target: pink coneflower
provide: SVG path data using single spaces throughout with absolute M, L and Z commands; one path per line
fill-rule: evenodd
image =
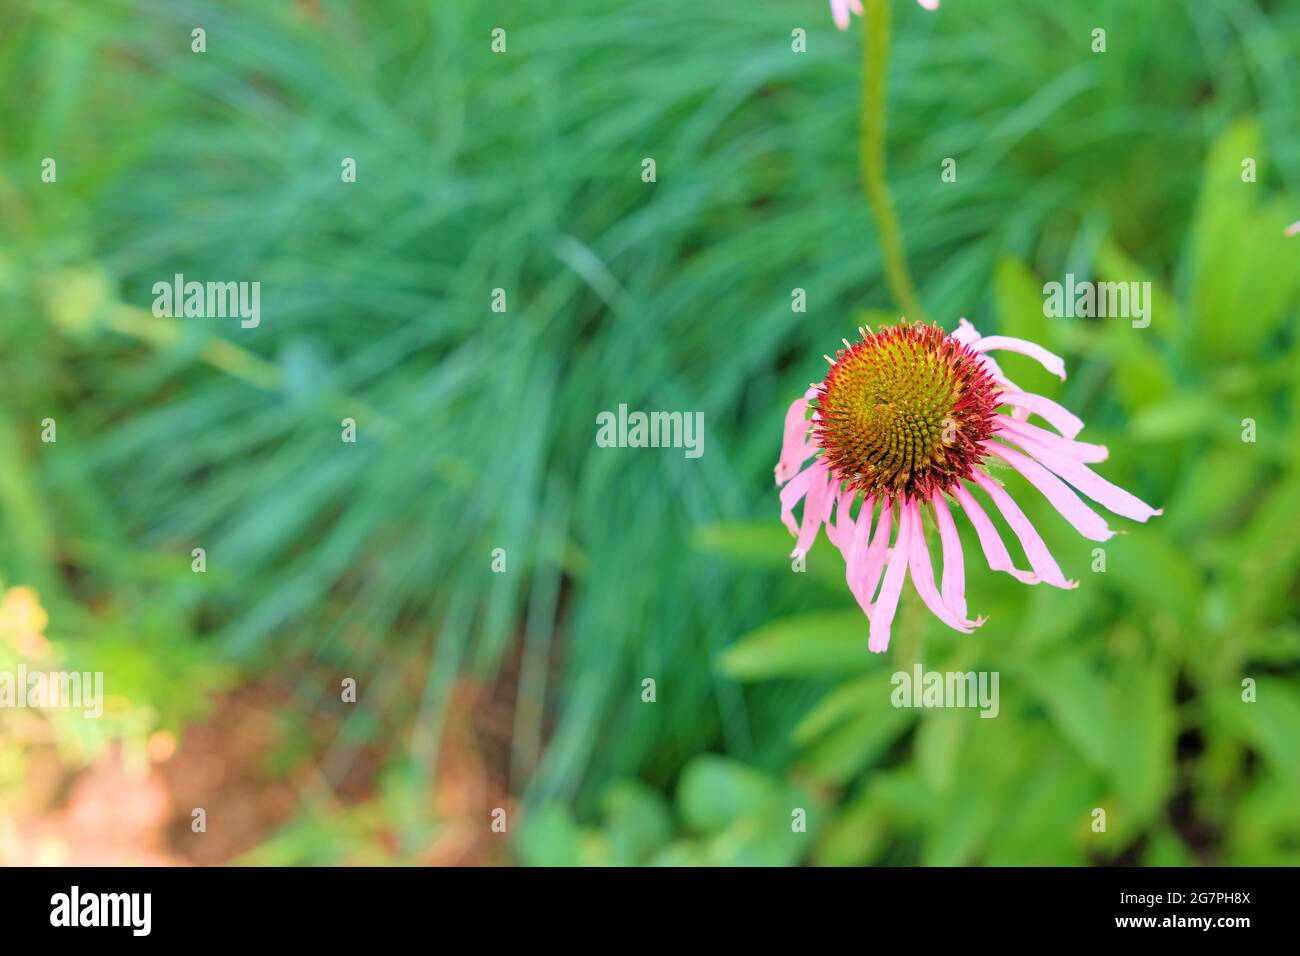
M 850 24 L 850 13 L 863 16 L 863 8 L 861 0 L 830 0 L 830 5 L 835 23 L 840 30 L 847 30 Z M 919 4 L 925 9 L 933 11 L 939 8 L 940 0 L 918 0 Z
M 1115 534 L 1070 486 L 1119 515 L 1143 522 L 1160 512 L 1094 473 L 1086 464 L 1106 460 L 1107 448 L 1074 440 L 1084 423 L 1053 400 L 1019 390 L 986 353 L 1001 349 L 1029 355 L 1064 381 L 1064 361 L 1032 342 L 1004 336 L 982 337 L 965 318 L 951 336 L 936 326 L 905 323 L 878 331 L 860 330 L 862 339 L 838 351 L 826 378 L 792 404 L 787 414 L 781 459 L 775 468 L 783 521 L 797 537 L 794 555 L 808 552 L 821 526 L 846 559 L 846 581 L 870 622 L 869 649 L 884 652 L 904 581 L 908 574 L 926 607 L 947 625 L 966 634 L 984 622 L 967 618 L 962 550 L 951 508 L 962 510 L 973 525 L 989 566 L 1025 582 L 1073 589 L 1034 527 L 1002 486 L 983 467 L 991 457 L 1021 473 L 1085 537 L 1102 542 Z M 1021 543 L 1031 570 L 1018 570 L 995 527 L 967 485 L 983 489 Z M 938 530 L 943 564 L 941 582 L 937 588 L 922 524 L 922 511 L 929 511 Z M 1054 431 L 1028 422 L 1031 414 L 1046 422 Z M 802 518 L 796 523 L 793 509 L 802 500 Z

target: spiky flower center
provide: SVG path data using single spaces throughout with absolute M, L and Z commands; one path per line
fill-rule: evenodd
M 993 434 L 997 386 L 976 354 L 936 326 L 905 323 L 872 333 L 863 329 L 862 340 L 838 351 L 830 372 L 819 388 L 819 418 L 814 434 L 834 474 L 862 492 L 884 498 L 927 496 L 935 489 L 946 490 L 970 476 L 983 455 L 979 445 Z

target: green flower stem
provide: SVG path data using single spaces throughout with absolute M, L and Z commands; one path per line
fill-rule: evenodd
M 863 79 L 859 150 L 860 172 L 865 195 L 872 209 L 884 258 L 885 277 L 892 296 L 907 318 L 923 322 L 924 316 L 907 267 L 900 226 L 887 183 L 885 162 L 886 86 L 890 39 L 890 0 L 866 0 L 866 13 L 863 26 Z

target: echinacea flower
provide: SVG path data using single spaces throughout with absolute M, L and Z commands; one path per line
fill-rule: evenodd
M 830 5 L 836 26 L 841 30 L 847 30 L 850 24 L 850 14 L 863 15 L 862 0 L 830 0 Z M 940 5 L 940 0 L 918 0 L 919 4 L 925 9 L 933 11 L 938 9 Z
M 785 422 L 783 447 L 776 471 L 783 521 L 796 537 L 795 556 L 807 553 L 821 527 L 846 560 L 846 582 L 869 621 L 869 650 L 885 652 L 904 581 L 909 576 L 926 607 L 948 626 L 967 634 L 985 620 L 967 618 L 962 550 L 953 514 L 954 507 L 972 523 L 989 566 L 1025 582 L 1073 589 L 1078 583 L 1067 580 L 1041 537 L 1003 486 L 984 467 L 994 459 L 1020 473 L 1086 538 L 1103 542 L 1115 534 L 1075 490 L 1119 515 L 1143 522 L 1161 512 L 1099 476 L 1087 466 L 1107 459 L 1106 447 L 1075 440 L 1084 423 L 1055 401 L 1018 389 L 987 353 L 998 349 L 1026 354 L 1064 380 L 1064 361 L 1035 343 L 1004 336 L 982 336 L 964 319 L 952 335 L 935 326 L 907 322 L 874 332 L 861 328 L 862 339 L 836 352 L 827 377 L 790 406 Z M 998 531 L 971 491 L 982 488 L 1019 540 L 1031 569 L 1017 569 Z M 941 546 L 942 574 L 937 587 L 922 520 L 926 511 L 931 514 Z M 1030 415 L 1040 418 L 1050 429 L 1029 422 Z M 802 501 L 802 514 L 796 523 L 793 509 Z

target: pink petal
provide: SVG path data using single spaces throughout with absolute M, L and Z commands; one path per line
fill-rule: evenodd
M 1300 234 L 1300 220 L 1288 227 L 1285 231 L 1285 235 L 1288 237 L 1292 237 Z
M 874 497 L 867 497 L 860 506 L 857 518 L 852 529 L 852 535 L 846 557 L 846 582 L 864 612 L 869 615 L 870 611 L 870 594 L 863 594 L 858 582 L 869 551 L 870 529 L 874 504 Z
M 791 556 L 799 556 L 808 552 L 815 540 L 817 532 L 829 515 L 835 499 L 836 483 L 831 477 L 828 469 L 820 460 L 808 469 L 818 471 L 805 498 L 797 541 Z
M 970 322 L 962 316 L 959 320 L 959 326 L 957 330 L 950 334 L 950 337 L 962 344 L 969 345 L 981 338 L 980 334 Z
M 810 388 L 801 399 L 795 400 L 787 411 L 785 422 L 782 452 L 775 469 L 776 485 L 783 484 L 795 475 L 810 456 L 816 451 L 816 447 L 808 436 L 812 423 L 807 417 L 808 403 L 816 394 L 816 390 Z
M 1082 420 L 1057 403 L 1042 396 L 1017 390 L 1004 390 L 1000 394 L 1000 402 L 1036 414 L 1054 427 L 1067 439 L 1072 439 L 1084 428 Z
M 793 510 L 796 504 L 807 495 L 814 482 L 825 469 L 819 459 L 813 465 L 801 472 L 792 480 L 781 489 L 779 496 L 781 508 L 781 520 L 793 534 L 798 534 L 798 526 L 793 517 Z
M 943 494 L 936 490 L 931 497 L 941 541 L 943 562 L 941 591 L 944 603 L 961 619 L 966 619 L 967 607 L 964 591 L 964 559 L 959 535 Z
M 940 5 L 940 0 L 918 0 L 918 3 L 927 10 L 932 11 L 937 10 Z
M 946 625 L 963 633 L 970 633 L 976 623 L 959 618 L 945 604 L 935 586 L 931 560 L 925 539 L 919 505 L 914 501 L 903 505 L 902 520 L 911 525 L 910 545 L 908 549 L 908 563 L 914 587 L 928 609 Z
M 985 450 L 1008 463 L 1034 485 L 1080 534 L 1091 540 L 1106 541 L 1115 534 L 1106 524 L 1105 520 L 1085 504 L 1074 491 L 1042 465 L 1032 459 L 997 442 L 986 441 L 981 443 Z
M 1008 378 L 994 359 L 985 353 L 976 353 L 989 373 L 995 381 L 1012 391 L 1019 391 L 1018 387 Z M 949 336 L 960 343 L 969 347 L 981 339 L 980 334 L 968 320 L 963 317 L 959 319 L 959 328 Z M 1014 417 L 1021 419 L 1027 418 L 1028 413 L 1020 409 L 1015 409 L 1013 413 Z
M 884 569 L 893 522 L 893 513 L 892 502 L 886 501 L 882 506 L 877 525 L 864 559 L 860 562 L 853 586 L 856 595 L 860 595 L 859 603 L 870 616 L 872 605 L 871 598 L 875 593 Z
M 1062 588 L 1077 588 L 1077 583 L 1066 579 L 1043 541 L 1021 510 L 1001 485 L 989 476 L 977 471 L 974 475 L 975 482 L 987 492 L 1018 538 L 1032 567 L 1041 581 Z
M 847 30 L 850 24 L 850 7 L 856 7 L 856 11 L 860 16 L 862 12 L 860 0 L 830 0 L 830 6 L 835 24 L 841 30 Z
M 986 352 L 992 350 L 1004 350 L 1016 352 L 1032 357 L 1039 362 L 1050 372 L 1057 375 L 1063 382 L 1066 378 L 1065 366 L 1062 359 L 1041 346 L 1023 339 L 1005 336 L 986 336 L 972 343 L 970 347 L 976 352 Z
M 856 496 L 856 491 L 850 487 L 840 491 L 835 499 L 834 521 L 826 521 L 826 533 L 828 538 L 847 559 L 847 550 L 851 545 L 854 528 L 854 523 L 851 513 L 851 507 Z
M 1016 569 L 996 527 L 984 512 L 982 508 L 966 488 L 959 484 L 953 489 L 953 493 L 977 532 L 987 563 L 992 570 L 1007 572 L 1025 584 L 1037 584 L 1041 580 L 1036 573 Z M 945 571 L 948 561 L 945 556 Z
M 870 619 L 869 651 L 883 653 L 888 647 L 890 639 L 890 630 L 906 575 L 910 547 L 911 525 L 903 512 L 900 516 L 898 537 L 890 556 L 879 596 L 872 608 Z
M 1109 482 L 1088 468 L 1078 460 L 1036 439 L 1017 437 L 1017 441 L 1041 463 L 1094 501 L 1116 514 L 1142 522 L 1163 513 L 1161 509 L 1155 509 L 1125 490 Z
M 1008 440 L 1021 444 L 1021 439 L 1044 446 L 1079 462 L 1102 462 L 1108 458 L 1108 450 L 1105 446 L 1070 440 L 1031 424 L 1010 419 L 1006 416 L 1000 416 L 997 420 L 997 433 Z

